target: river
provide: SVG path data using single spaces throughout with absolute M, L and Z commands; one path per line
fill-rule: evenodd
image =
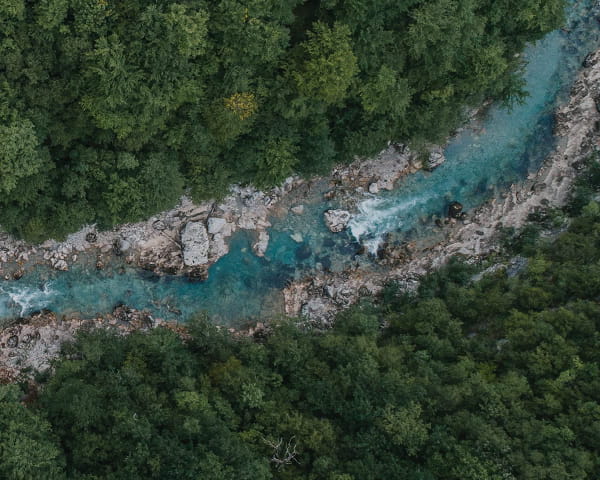
M 305 214 L 272 219 L 271 241 L 263 259 L 252 254 L 250 237 L 242 231 L 232 238 L 229 253 L 210 268 L 208 281 L 196 282 L 178 276 L 160 276 L 115 262 L 102 271 L 95 270 L 93 262 L 78 262 L 67 272 L 57 272 L 41 265 L 17 281 L 0 281 L 0 318 L 14 318 L 45 308 L 61 314 L 88 316 L 110 312 L 117 305 L 123 303 L 138 309 L 147 309 L 156 317 L 185 321 L 199 311 L 207 311 L 218 324 L 233 326 L 283 312 L 281 289 L 291 280 L 302 278 L 319 269 L 342 270 L 349 262 L 361 262 L 368 268 L 379 268 L 364 255 L 356 256 L 361 242 L 373 250 L 386 232 L 398 232 L 407 238 L 423 237 L 433 232 L 432 216 L 442 216 L 450 201 L 458 200 L 468 209 L 474 208 L 505 189 L 510 184 L 524 179 L 553 150 L 553 111 L 565 98 L 586 54 L 600 47 L 597 2 L 580 0 L 571 3 L 567 28 L 549 34 L 524 52 L 527 63 L 524 71 L 525 87 L 530 96 L 509 110 L 500 106 L 491 107 L 481 122 L 461 131 L 450 141 L 445 150 L 447 161 L 433 172 L 420 172 L 400 181 L 395 190 L 377 196 L 367 195 L 359 204 L 359 211 L 346 232 L 332 234 L 326 229 L 322 219 L 324 211 L 337 205 L 323 201 L 318 188 L 305 200 Z

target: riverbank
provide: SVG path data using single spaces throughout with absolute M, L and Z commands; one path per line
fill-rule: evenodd
M 29 317 L 20 319 L 8 327 L 0 330 L 0 384 L 23 380 L 27 380 L 37 372 L 42 372 L 50 368 L 52 360 L 57 357 L 63 344 L 74 340 L 77 333 L 81 331 L 96 329 L 111 329 L 123 335 L 136 331 L 143 331 L 160 326 L 177 330 L 179 327 L 173 323 L 154 318 L 146 312 L 140 311 L 124 306 L 118 306 L 112 313 L 87 319 L 77 318 L 65 318 L 48 311 L 39 312 Z

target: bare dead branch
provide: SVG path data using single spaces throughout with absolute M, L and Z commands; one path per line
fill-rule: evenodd
M 263 438 L 263 440 L 267 445 L 273 449 L 273 453 L 270 462 L 275 464 L 277 469 L 281 469 L 288 465 L 294 463 L 301 464 L 296 458 L 298 454 L 297 449 L 297 444 L 295 440 L 295 436 L 292 436 L 284 446 L 284 440 L 281 436 L 277 443 Z

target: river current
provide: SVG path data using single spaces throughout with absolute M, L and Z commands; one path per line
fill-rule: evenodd
M 250 235 L 243 232 L 235 234 L 230 245 L 230 252 L 210 268 L 208 281 L 192 282 L 183 277 L 160 276 L 115 262 L 102 271 L 97 271 L 92 262 L 79 262 L 67 272 L 56 272 L 40 265 L 17 281 L 0 281 L 0 318 L 15 318 L 45 308 L 61 314 L 88 316 L 110 312 L 118 303 L 149 311 L 157 317 L 184 321 L 199 311 L 207 311 L 217 324 L 236 326 L 282 312 L 282 289 L 288 281 L 304 277 L 319 269 L 341 270 L 351 262 L 370 263 L 368 256 L 356 256 L 361 242 L 373 250 L 386 232 L 397 232 L 408 239 L 428 235 L 433 231 L 432 216 L 443 216 L 449 202 L 457 199 L 469 211 L 534 171 L 554 148 L 553 127 L 553 110 L 564 100 L 586 54 L 600 47 L 599 7 L 594 0 L 571 1 L 566 28 L 551 33 L 525 51 L 526 66 L 524 72 L 525 88 L 529 95 L 523 102 L 508 109 L 498 106 L 492 106 L 479 124 L 463 130 L 450 141 L 445 150 L 447 161 L 433 172 L 419 172 L 400 181 L 395 190 L 376 196 L 366 195 L 347 232 L 331 234 L 323 224 L 323 212 L 336 205 L 322 201 L 318 191 L 305 201 L 305 214 L 272 219 L 271 241 L 263 259 L 252 254 Z

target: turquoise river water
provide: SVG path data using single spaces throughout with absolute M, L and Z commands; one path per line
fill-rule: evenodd
M 123 303 L 139 309 L 148 309 L 156 317 L 184 320 L 199 311 L 207 311 L 218 324 L 235 326 L 282 311 L 282 289 L 289 280 L 309 275 L 317 269 L 339 270 L 351 262 L 370 262 L 367 256 L 356 256 L 362 242 L 373 251 L 386 232 L 399 232 L 407 238 L 426 235 L 432 230 L 431 216 L 442 216 L 450 201 L 458 200 L 468 209 L 475 207 L 536 169 L 553 147 L 553 109 L 564 99 L 585 55 L 600 46 L 597 2 L 580 0 L 571 3 L 567 28 L 552 33 L 526 50 L 525 80 L 528 97 L 510 110 L 492 106 L 479 126 L 464 130 L 453 138 L 446 148 L 446 162 L 431 173 L 424 172 L 409 176 L 393 191 L 377 196 L 366 196 L 347 232 L 332 234 L 323 225 L 322 214 L 331 204 L 319 201 L 308 202 L 304 215 L 272 219 L 271 240 L 264 258 L 255 257 L 250 247 L 251 238 L 243 231 L 232 238 L 230 253 L 210 268 L 208 281 L 192 282 L 183 277 L 157 275 L 116 263 L 101 272 L 85 262 L 73 266 L 69 272 L 56 272 L 44 267 L 37 267 L 18 281 L 0 281 L 0 318 L 17 317 L 45 308 L 63 314 L 91 315 L 110 312 L 117 305 Z

